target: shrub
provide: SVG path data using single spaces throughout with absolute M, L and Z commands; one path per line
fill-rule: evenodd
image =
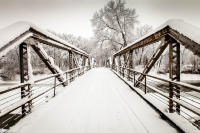
M 1 73 L 1 78 L 6 81 L 9 80 L 14 80 L 16 75 L 19 71 L 19 68 L 17 68 L 13 65 L 8 65 L 4 67 Z

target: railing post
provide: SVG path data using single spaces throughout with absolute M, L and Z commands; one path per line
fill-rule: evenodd
M 118 72 L 120 76 L 121 74 L 121 66 L 118 66 Z
M 88 57 L 88 70 L 92 69 L 91 68 L 91 66 L 89 65 L 91 65 L 90 61 L 90 57 Z
M 145 74 L 145 94 L 147 94 L 147 87 L 146 84 L 147 86 L 147 82 L 146 78 L 147 76 Z
M 78 76 L 80 76 L 80 66 L 78 69 Z
M 121 68 L 121 76 L 124 77 L 123 74 L 124 70 L 123 69 L 123 65 Z
M 132 79 L 130 75 L 131 75 L 132 71 L 131 73 L 131 69 L 133 69 L 133 50 L 130 50 L 129 55 L 129 60 L 128 69 L 129 67 L 128 72 L 128 78 L 130 82 L 131 80 Z
M 126 71 L 127 73 L 126 64 L 127 60 L 126 59 L 126 54 L 123 54 L 123 67 L 122 71 L 123 69 L 122 75 L 125 79 L 126 77 L 126 73 L 127 75 Z
M 66 72 L 66 83 L 65 83 L 67 87 L 68 83 L 68 72 Z
M 112 69 L 115 70 L 115 56 L 113 56 L 112 61 Z
M 75 69 L 74 72 L 74 81 L 77 77 L 77 69 Z
M 129 69 L 129 81 L 132 81 L 133 80 L 131 76 L 132 75 L 132 71 L 133 70 Z
M 130 72 L 129 68 L 126 69 L 127 73 L 126 72 L 127 76 L 127 80 L 130 81 L 130 74 L 129 76 Z
M 56 76 L 54 79 L 54 96 L 53 94 L 54 98 L 56 94 Z
M 73 58 L 72 51 L 69 51 L 69 70 L 73 69 Z M 72 71 L 69 72 L 70 76 L 70 83 L 73 79 L 71 78 L 73 75 Z
M 136 75 L 135 71 L 133 72 L 134 76 L 134 88 L 136 86 L 136 82 L 135 73 Z
M 121 74 L 121 55 L 119 55 L 118 58 L 119 71 L 120 76 Z

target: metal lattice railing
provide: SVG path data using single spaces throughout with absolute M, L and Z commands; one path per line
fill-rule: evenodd
M 80 67 L 68 70 L 64 72 L 63 72 L 62 76 L 65 76 L 65 81 L 61 82 L 58 82 L 58 80 L 56 77 L 60 76 L 60 74 L 53 74 L 43 78 L 36 80 L 31 83 L 30 82 L 22 83 L 18 85 L 0 90 L 0 128 L 4 129 L 8 129 L 9 127 L 13 125 L 26 115 L 30 113 L 36 108 L 40 105 L 52 98 L 56 96 L 57 91 L 61 90 L 59 86 L 63 87 L 62 86 L 62 84 L 68 85 L 70 83 L 77 77 L 83 74 L 91 68 L 90 66 L 82 66 L 84 67 Z M 30 89 L 31 95 L 21 98 L 23 92 L 21 91 L 21 87 L 27 87 L 25 86 L 30 86 L 31 90 Z M 31 111 L 27 112 L 22 112 L 22 107 L 28 103 L 31 103 Z
M 200 114 L 200 87 L 199 87 L 185 83 L 176 81 L 172 81 L 168 79 L 163 78 L 156 76 L 151 75 L 136 71 L 135 70 L 120 66 L 116 66 L 112 69 L 119 74 L 123 79 L 133 83 L 133 86 L 140 89 L 146 94 L 150 95 L 161 102 L 167 107 L 169 108 L 169 102 L 172 102 L 173 106 L 173 112 L 179 114 L 188 120 L 194 125 L 199 128 L 200 128 L 199 122 Z M 180 98 L 177 98 L 177 93 L 175 89 L 171 93 L 169 87 L 171 85 L 175 85 L 179 87 L 180 87 Z M 144 80 L 140 81 L 139 80 L 139 84 L 135 84 L 138 82 L 137 79 L 140 75 L 144 75 Z M 164 87 L 160 87 L 155 85 L 156 83 L 158 84 L 162 84 L 166 85 Z M 170 93 L 174 94 L 173 95 L 172 98 L 170 97 Z M 179 106 L 179 108 L 176 107 Z

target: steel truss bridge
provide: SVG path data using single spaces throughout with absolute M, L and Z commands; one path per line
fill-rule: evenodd
M 200 32 L 199 28 L 192 25 L 180 22 L 176 22 L 181 27 L 174 26 L 175 21 L 168 21 L 163 25 L 147 35 L 137 40 L 121 50 L 115 53 L 112 58 L 107 59 L 106 68 L 94 68 L 94 61 L 89 54 L 70 44 L 50 33 L 30 23 L 20 22 L 1 30 L 0 33 L 5 33 L 0 35 L 0 57 L 4 58 L 8 52 L 15 48 L 18 48 L 19 58 L 19 67 L 20 83 L 15 85 L 0 89 L 0 127 L 3 132 L 16 131 L 25 132 L 38 131 L 45 132 L 48 126 L 54 133 L 56 130 L 46 123 L 42 123 L 41 127 L 37 127 L 39 122 L 34 117 L 40 110 L 44 110 L 45 106 L 40 104 L 47 104 L 46 108 L 51 108 L 48 113 L 41 112 L 37 114 L 41 117 L 41 121 L 46 119 L 45 115 L 49 115 L 54 127 L 58 126 L 61 119 L 71 119 L 71 121 L 75 121 L 75 125 L 68 123 L 73 129 L 61 128 L 57 131 L 74 132 L 95 132 L 99 131 L 106 132 L 116 132 L 116 130 L 123 132 L 158 132 L 162 130 L 164 133 L 166 127 L 166 132 L 199 132 L 200 100 L 200 87 L 185 83 L 180 81 L 181 77 L 180 69 L 181 65 L 180 60 L 180 47 L 182 46 L 193 52 L 195 56 L 200 56 L 200 44 L 188 33 L 182 32 L 181 26 L 186 26 L 194 30 Z M 150 59 L 147 63 L 142 72 L 134 70 L 134 54 L 137 49 L 149 46 L 156 43 L 157 48 Z M 149 74 L 150 71 L 161 56 L 167 49 L 169 52 L 169 78 L 167 79 Z M 35 79 L 34 78 L 31 62 L 34 62 L 31 57 L 32 51 L 38 56 L 52 74 L 41 78 Z M 67 59 L 66 64 L 67 70 L 63 71 L 56 65 L 55 60 L 46 50 L 46 46 L 67 52 L 63 56 Z M 152 81 L 167 84 L 164 91 L 158 87 L 151 85 Z M 56 115 L 51 111 L 55 108 L 66 111 L 62 116 Z M 72 89 L 70 94 L 74 96 L 73 98 L 66 94 L 67 88 L 73 88 L 75 85 L 76 94 Z M 80 99 L 77 97 L 83 97 L 85 98 L 71 104 L 69 109 L 67 103 L 72 100 Z M 83 128 L 88 119 L 92 121 L 91 126 L 86 125 L 85 130 L 77 130 Z M 122 122 L 132 123 L 128 119 L 138 122 L 129 127 Z M 76 117 L 72 117 L 66 113 L 78 114 L 83 120 Z M 168 126 L 159 127 L 160 120 L 165 122 Z M 33 127 L 23 126 L 25 123 L 29 123 L 33 123 Z M 81 127 L 76 127 L 77 121 L 81 121 L 83 125 L 78 125 Z M 74 109 L 70 111 L 73 106 L 81 110 Z M 139 109 L 143 114 L 137 115 Z M 88 118 L 92 113 L 94 119 Z M 131 110 L 133 115 L 127 115 Z M 156 124 L 146 124 L 151 121 Z M 40 86 L 45 83 L 49 86 Z M 162 117 L 151 118 L 158 115 Z M 79 115 L 79 110 L 84 113 Z M 64 97 L 59 96 L 63 92 Z M 51 97 L 54 104 L 51 105 Z M 139 106 L 142 102 L 145 106 Z M 109 110 L 102 110 L 107 107 Z M 148 110 L 145 113 L 144 108 Z M 87 107 L 82 106 L 84 103 Z M 149 111 L 154 113 L 148 114 Z M 95 70 L 90 70 L 92 67 Z M 115 96 L 116 91 L 119 91 Z M 133 105 L 137 108 L 132 108 Z M 110 110 L 114 113 L 109 113 Z M 188 92 L 195 92 L 195 94 Z M 77 78 L 77 81 L 73 81 Z

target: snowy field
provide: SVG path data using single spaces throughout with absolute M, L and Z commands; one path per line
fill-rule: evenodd
M 157 113 L 145 102 L 122 81 L 112 72 L 108 69 L 102 68 L 97 68 L 90 71 L 84 75 L 78 78 L 71 84 L 65 88 L 63 88 L 62 93 L 59 93 L 56 97 L 52 99 L 47 103 L 41 106 L 35 110 L 28 116 L 22 120 L 9 130 L 10 132 L 23 133 L 42 133 L 46 132 L 51 133 L 59 132 L 60 133 L 64 132 L 67 133 L 109 133 L 142 133 L 151 132 L 156 133 L 164 132 L 169 133 L 178 132 L 170 125 L 165 121 L 161 119 L 158 113 Z

